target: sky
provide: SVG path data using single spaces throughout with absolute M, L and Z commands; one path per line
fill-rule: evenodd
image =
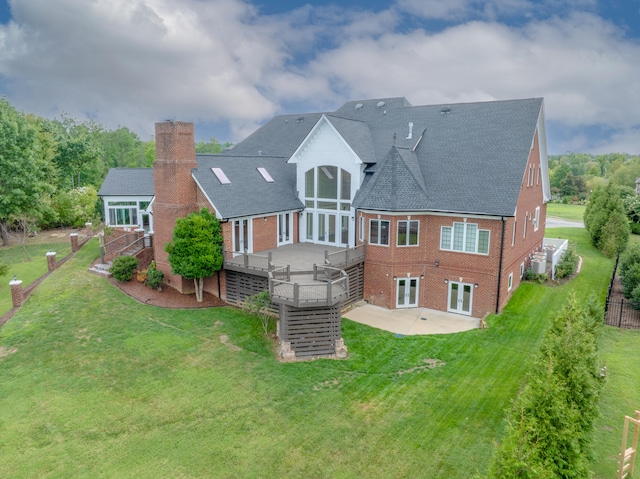
M 412 105 L 422 105 L 544 97 L 549 155 L 573 152 L 598 154 L 615 153 L 640 154 L 640 0 L 358 0 L 340 1 L 241 0 L 0 0 L 0 91 L 17 109 L 49 118 L 71 115 L 79 120 L 92 119 L 110 129 L 125 125 L 146 141 L 153 135 L 154 123 L 168 119 L 196 122 L 196 139 L 238 142 L 275 115 L 333 111 L 349 100 L 406 97 Z

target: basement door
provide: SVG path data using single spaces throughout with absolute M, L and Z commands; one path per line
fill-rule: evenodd
M 398 278 L 397 283 L 396 308 L 404 308 L 417 307 L 418 304 L 419 278 Z
M 454 282 L 450 281 L 449 284 L 448 311 L 450 312 L 468 315 L 471 315 L 472 307 L 473 285 L 471 284 Z

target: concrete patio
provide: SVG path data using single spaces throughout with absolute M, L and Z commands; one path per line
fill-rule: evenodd
M 356 322 L 394 333 L 404 335 L 450 334 L 479 328 L 480 319 L 424 308 L 412 308 L 391 310 L 368 304 L 362 306 L 355 307 L 343 314 L 343 317 Z

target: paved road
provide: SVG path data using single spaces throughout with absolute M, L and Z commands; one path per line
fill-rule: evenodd
M 582 222 L 565 220 L 565 219 L 550 217 L 546 217 L 546 227 L 552 228 L 557 227 L 567 227 L 584 228 L 584 223 Z

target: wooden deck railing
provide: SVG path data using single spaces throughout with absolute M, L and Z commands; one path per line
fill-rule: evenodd
M 337 267 L 343 267 L 355 262 L 359 262 L 364 260 L 366 250 L 366 246 L 364 243 L 352 248 L 348 248 L 331 253 L 325 250 L 325 263 Z
M 313 275 L 291 272 L 289 268 L 283 268 L 275 269 L 269 272 L 269 291 L 272 302 L 276 304 L 284 304 L 298 308 L 319 306 L 331 306 L 343 301 L 348 297 L 349 287 L 347 274 L 342 270 L 324 265 L 320 266 L 314 265 Z M 297 275 L 306 281 L 296 281 L 292 279 Z

